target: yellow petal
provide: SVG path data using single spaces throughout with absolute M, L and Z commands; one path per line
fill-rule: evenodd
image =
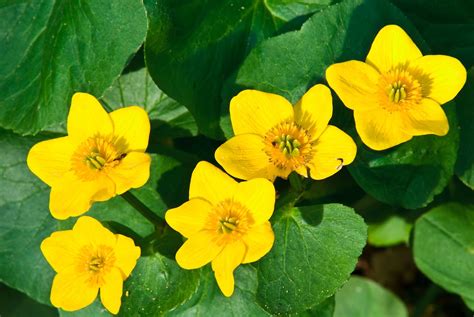
M 330 87 L 335 91 L 346 107 L 355 110 L 369 110 L 377 107 L 376 95 L 378 91 L 378 87 L 377 85 L 380 75 L 374 68 L 367 64 L 359 61 L 348 61 L 331 65 L 326 71 L 326 78 Z
M 201 198 L 193 198 L 176 208 L 167 211 L 165 217 L 167 223 L 175 230 L 185 237 L 188 238 L 195 234 L 203 229 L 208 219 L 209 214 L 212 210 L 212 205 L 207 201 Z
M 100 103 L 94 96 L 86 93 L 75 93 L 72 98 L 72 102 L 67 121 L 67 125 L 68 135 L 74 138 L 82 140 L 98 134 L 103 135 L 108 135 L 113 133 L 113 125 L 109 116 Z
M 119 164 L 107 170 L 107 176 L 110 177 L 115 184 L 115 189 L 117 196 L 127 191 L 132 188 L 138 188 L 144 185 L 148 181 L 150 174 L 150 170 L 151 158 L 148 154 L 140 152 L 130 152 L 121 160 Z
M 274 241 L 274 233 L 272 229 L 271 225 L 269 221 L 254 227 L 242 238 L 247 247 L 247 251 L 243 260 L 242 263 L 249 263 L 254 262 L 258 260 L 268 253 L 271 249 L 273 245 Z
M 270 219 L 271 215 L 273 214 L 275 202 L 275 190 L 273 185 L 269 180 L 261 178 L 258 178 L 242 182 L 238 184 L 234 197 L 234 200 L 239 202 L 248 208 L 254 220 L 256 225 L 263 223 Z
M 215 273 L 215 277 L 218 285 L 223 294 L 227 297 L 229 297 L 233 294 L 234 288 L 234 280 L 233 271 L 241 264 L 243 259 L 246 252 L 246 246 L 242 241 L 239 240 L 227 245 L 212 262 L 212 268 Z
M 100 288 L 100 298 L 103 305 L 107 310 L 113 314 L 117 314 L 119 312 L 121 304 L 121 300 L 123 289 L 123 280 L 120 272 L 117 268 L 113 268 L 110 272 L 104 276 L 104 284 Z
M 318 138 L 327 126 L 332 116 L 333 107 L 332 104 L 332 96 L 328 87 L 321 84 L 319 84 L 314 86 L 303 95 L 303 96 L 294 107 L 295 117 L 295 122 L 297 123 L 305 129 L 311 134 L 311 139 L 313 140 Z
M 189 238 L 176 253 L 176 261 L 183 269 L 194 269 L 202 267 L 214 259 L 217 255 L 222 250 L 223 246 L 216 243 L 215 238 L 216 233 L 208 230 L 202 230 Z
M 247 133 L 252 133 L 264 135 L 274 126 L 283 121 L 293 121 L 293 108 L 290 102 L 283 97 L 278 95 L 254 90 L 244 90 L 232 99 L 230 103 L 230 115 L 234 133 L 236 135 Z
M 89 210 L 93 202 L 107 200 L 115 195 L 115 185 L 108 177 L 100 176 L 96 179 L 89 181 L 84 181 L 80 179 L 72 172 L 68 172 L 63 176 L 61 180 L 54 184 L 51 190 L 49 206 L 52 215 L 57 219 L 65 219 L 83 214 Z
M 127 278 L 130 274 L 136 265 L 136 263 L 141 253 L 140 247 L 136 246 L 134 242 L 131 238 L 118 234 L 115 235 L 116 240 L 116 244 L 114 250 L 116 261 L 115 266 L 119 268 L 123 274 L 123 278 Z
M 50 237 L 43 240 L 40 247 L 42 253 L 48 262 L 53 268 L 56 272 L 65 271 L 71 268 L 76 264 L 75 259 L 77 256 L 80 245 L 76 242 L 74 234 L 71 229 L 63 231 L 53 232 Z
M 91 304 L 97 296 L 98 291 L 98 287 L 90 287 L 88 282 L 89 274 L 78 274 L 76 270 L 69 270 L 67 271 L 58 273 L 54 278 L 52 285 L 51 294 L 50 296 L 51 302 L 55 307 L 60 308 L 66 311 L 73 311 L 81 309 Z
M 110 113 L 110 117 L 112 120 L 114 128 L 114 136 L 116 136 L 118 144 L 124 144 L 127 151 L 136 151 L 143 152 L 147 149 L 150 130 L 150 122 L 147 114 L 145 110 L 137 106 L 131 106 L 129 107 L 121 108 Z
M 314 151 L 312 160 L 309 164 L 311 178 L 318 180 L 326 178 L 336 173 L 345 165 L 352 163 L 356 155 L 357 148 L 351 137 L 335 126 L 329 125 L 327 128 L 318 139 L 313 147 Z
M 440 104 L 443 104 L 453 99 L 465 84 L 467 75 L 466 70 L 459 60 L 450 56 L 438 55 L 426 55 L 410 63 L 410 68 L 419 82 L 422 88 L 422 92 L 423 96 L 432 99 Z
M 104 245 L 112 247 L 115 247 L 116 243 L 116 238 L 114 234 L 109 230 L 102 225 L 99 221 L 91 217 L 87 216 L 83 216 L 78 219 L 73 228 L 74 238 L 79 242 L 86 245 Z
M 396 25 L 387 25 L 379 31 L 373 42 L 367 57 L 366 62 L 377 68 L 380 72 L 384 73 L 392 69 L 408 63 L 421 57 L 422 54 L 416 45 L 402 28 Z
M 44 182 L 50 186 L 59 181 L 64 174 L 71 169 L 71 158 L 76 148 L 77 143 L 68 137 L 62 137 L 36 143 L 29 151 L 27 159 L 27 165 L 32 172 Z
M 203 198 L 212 204 L 216 204 L 232 196 L 238 183 L 225 173 L 213 165 L 205 161 L 201 161 L 196 166 L 192 174 L 191 178 L 189 194 L 189 198 Z
M 368 111 L 354 111 L 354 117 L 357 131 L 363 142 L 372 149 L 377 150 L 384 150 L 410 140 L 413 136 L 407 132 L 400 112 L 391 112 L 381 109 Z
M 223 167 L 226 172 L 235 177 L 244 180 L 261 177 L 273 180 L 276 176 L 271 173 L 273 171 L 271 168 L 268 155 L 264 151 L 264 140 L 260 135 L 254 134 L 242 134 L 233 137 L 220 146 L 215 153 L 215 160 Z
M 406 123 L 406 131 L 413 135 L 420 135 L 433 134 L 443 136 L 447 134 L 449 130 L 449 123 L 444 111 L 438 103 L 430 99 L 422 99 L 421 103 L 409 109 L 405 114 L 407 122 Z

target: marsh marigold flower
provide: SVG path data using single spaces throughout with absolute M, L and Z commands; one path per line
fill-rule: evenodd
M 140 255 L 140 248 L 134 245 L 133 240 L 120 234 L 114 234 L 104 227 L 96 220 L 90 217 L 84 216 L 79 218 L 72 230 L 68 230 L 55 232 L 41 243 L 41 251 L 56 273 L 53 281 L 50 298 L 53 305 L 67 311 L 79 310 L 91 304 L 95 299 L 99 291 L 101 300 L 106 309 L 115 315 L 120 310 L 123 282 L 131 273 Z
M 230 116 L 235 136 L 230 139 L 217 149 L 215 155 L 216 159 L 230 175 L 242 179 L 251 179 L 257 177 L 263 177 L 273 181 L 278 176 L 286 179 L 293 170 L 303 176 L 319 180 L 329 177 L 354 160 L 356 152 L 356 147 L 351 137 L 336 127 L 328 124 L 332 114 L 332 98 L 330 90 L 325 85 L 316 85 L 309 90 L 298 102 L 294 107 L 284 98 L 278 95 L 254 90 L 244 90 L 232 99 L 230 105 Z
M 219 169 L 206 162 L 199 162 L 192 174 L 189 193 L 189 200 L 177 208 L 168 210 L 166 214 L 166 220 L 171 227 L 188 239 L 176 254 L 177 263 L 184 269 L 196 269 L 212 261 L 212 266 L 218 285 L 225 296 L 231 296 L 234 289 L 234 280 L 233 271 L 242 263 L 255 262 L 269 252 L 274 242 L 274 236 L 269 219 L 273 213 L 275 200 L 275 191 L 272 183 L 266 179 L 258 178 L 238 183 Z
M 103 108 L 97 99 L 87 93 L 76 93 L 73 97 L 67 123 L 68 136 L 58 138 L 41 142 L 33 146 L 28 155 L 27 163 L 31 171 L 43 181 L 51 187 L 50 201 L 49 205 L 52 215 L 59 219 L 65 219 L 71 216 L 77 216 L 89 210 L 93 201 L 105 201 L 118 194 L 122 194 L 131 188 L 137 188 L 143 186 L 149 178 L 150 156 L 144 152 L 147 147 L 150 130 L 150 125 L 147 113 L 141 108 L 137 106 L 121 108 L 108 114 Z
M 388 25 L 381 29 L 373 42 L 365 62 L 353 60 L 332 65 L 326 70 L 326 77 L 329 84 L 336 92 L 346 106 L 354 111 L 354 117 L 357 131 L 364 143 L 374 150 L 383 150 L 410 140 L 414 136 L 433 134 L 442 136 L 448 133 L 449 125 L 446 115 L 440 105 L 452 100 L 463 86 L 466 80 L 466 71 L 463 65 L 455 58 L 442 55 L 428 55 L 424 56 L 408 35 L 397 25 Z

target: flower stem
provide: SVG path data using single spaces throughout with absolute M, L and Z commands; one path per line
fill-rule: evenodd
M 121 197 L 126 201 L 144 217 L 149 221 L 156 226 L 160 226 L 163 224 L 163 220 L 158 216 L 129 191 L 122 194 Z

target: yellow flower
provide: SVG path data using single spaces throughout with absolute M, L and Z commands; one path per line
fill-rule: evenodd
M 326 72 L 327 81 L 347 107 L 353 110 L 356 128 L 362 140 L 366 145 L 375 150 L 383 150 L 410 140 L 414 136 L 433 134 L 443 136 L 448 132 L 449 128 L 448 120 L 440 104 L 444 104 L 454 98 L 463 86 L 466 80 L 466 71 L 463 65 L 455 58 L 442 55 L 423 55 L 411 39 L 398 25 L 388 25 L 381 29 L 373 42 L 365 63 L 356 60 L 331 65 Z
M 329 177 L 354 160 L 356 152 L 356 147 L 352 139 L 345 133 L 336 127 L 328 124 L 332 114 L 332 97 L 329 89 L 323 85 L 316 85 L 305 94 L 293 108 L 289 101 L 278 95 L 252 90 L 244 90 L 232 99 L 230 105 L 230 116 L 235 136 L 230 139 L 217 149 L 215 155 L 216 159 L 230 175 L 242 179 L 251 179 L 257 177 L 262 177 L 273 180 L 278 176 L 286 179 L 293 170 L 303 176 L 319 180 Z
M 123 282 L 130 274 L 140 256 L 140 248 L 134 245 L 133 240 L 120 234 L 114 234 L 101 225 L 98 221 L 90 217 L 84 216 L 79 218 L 72 230 L 54 232 L 51 236 L 42 241 L 41 250 L 46 259 L 57 273 L 53 281 L 50 298 L 53 305 L 67 311 L 79 310 L 91 304 L 95 299 L 100 288 L 100 297 L 103 304 L 111 313 L 117 314 L 120 308 Z
M 212 261 L 212 267 L 218 284 L 224 295 L 228 297 L 232 295 L 234 288 L 234 282 L 233 271 L 242 263 L 250 263 L 258 260 L 271 250 L 274 240 L 274 236 L 269 219 L 273 213 L 275 200 L 275 191 L 272 183 L 265 179 L 255 179 L 238 183 L 219 169 L 206 162 L 199 162 L 194 170 L 191 179 L 189 194 L 189 200 L 177 208 L 168 210 L 166 214 L 166 220 L 171 227 L 182 234 L 187 240 L 176 254 L 177 263 L 184 269 L 195 269 L 203 266 Z
M 41 142 L 33 146 L 28 155 L 27 163 L 31 171 L 43 181 L 51 187 L 50 202 L 49 206 L 53 216 L 58 219 L 65 219 L 71 216 L 77 216 L 89 210 L 93 201 L 105 201 L 118 194 L 122 194 L 131 188 L 137 188 L 143 186 L 149 178 L 150 156 L 144 152 L 147 147 L 150 130 L 150 124 L 147 114 L 142 108 L 135 106 L 127 107 L 116 110 L 108 114 L 102 107 L 98 100 L 86 93 L 76 93 L 73 97 L 67 123 L 68 136 L 58 138 Z

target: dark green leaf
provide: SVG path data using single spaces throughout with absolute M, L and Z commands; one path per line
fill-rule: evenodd
M 407 317 L 408 313 L 406 308 L 401 300 L 389 291 L 369 279 L 353 276 L 336 294 L 336 305 L 334 317 L 379 317 L 383 316 L 392 317 Z
M 193 117 L 186 108 L 164 94 L 155 84 L 147 72 L 145 68 L 123 75 L 107 90 L 102 98 L 111 109 L 115 109 L 126 106 L 135 105 L 141 106 L 148 112 L 155 134 L 161 137 L 171 137 L 194 136 L 197 134 L 197 127 Z
M 144 39 L 147 27 L 145 11 L 142 2 L 138 0 L 103 1 L 99 0 L 83 1 L 74 0 L 68 1 L 30 1 L 12 0 L 0 5 L 0 38 L 2 38 L 2 57 L 0 63 L 0 126 L 24 134 L 31 134 L 64 121 L 72 94 L 77 91 L 88 92 L 99 97 L 121 72 L 130 56 L 138 49 Z
M 275 243 L 272 250 L 258 264 L 258 281 L 257 298 L 264 308 L 274 314 L 286 314 L 303 312 L 321 303 L 336 292 L 348 278 L 353 270 L 366 242 L 366 226 L 361 217 L 354 213 L 353 209 L 337 204 L 329 204 L 306 207 L 295 208 L 285 211 L 277 209 L 273 227 L 275 234 Z
M 51 307 L 40 304 L 27 297 L 27 296 L 4 285 L 0 283 L 0 316 L 5 317 L 21 317 L 25 316 L 46 317 L 54 317 L 59 315 L 56 309 Z
M 175 310 L 170 312 L 165 316 L 188 316 L 192 317 L 223 316 L 250 316 L 254 317 L 265 316 L 270 316 L 256 301 L 255 294 L 257 286 L 257 272 L 255 268 L 249 265 L 240 266 L 234 273 L 236 286 L 234 293 L 230 299 L 223 296 L 215 280 L 212 270 L 208 267 L 202 269 L 199 288 L 192 298 Z
M 456 164 L 456 173 L 463 182 L 472 189 L 474 189 L 474 149 L 473 145 L 474 141 L 474 124 L 473 126 L 474 118 L 474 68 L 471 68 L 468 74 L 467 82 L 457 99 L 457 111 L 459 120 L 460 132 L 460 137 L 458 157 Z
M 455 203 L 444 204 L 433 209 L 419 218 L 415 225 L 414 234 L 414 243 L 413 247 L 415 262 L 418 268 L 434 282 L 449 291 L 460 295 L 471 309 L 474 309 L 474 284 L 470 281 L 474 281 L 474 206 Z
M 221 101 L 221 91 L 224 80 L 232 74 L 252 47 L 262 40 L 277 33 L 286 22 L 300 15 L 308 14 L 326 6 L 335 1 L 327 0 L 276 0 L 270 1 L 250 0 L 195 0 L 183 2 L 171 0 L 146 1 L 150 25 L 145 46 L 146 63 L 153 79 L 164 92 L 187 107 L 194 116 L 201 132 L 212 137 L 220 137 L 219 124 Z

